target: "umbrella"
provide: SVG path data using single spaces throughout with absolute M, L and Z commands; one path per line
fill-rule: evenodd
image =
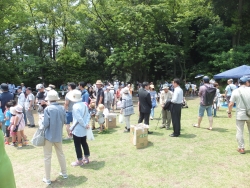
M 205 76 L 203 74 L 199 74 L 195 76 L 195 78 L 199 78 Z

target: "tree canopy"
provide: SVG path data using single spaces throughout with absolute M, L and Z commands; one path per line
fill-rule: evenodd
M 98 79 L 110 80 L 117 79 L 129 81 L 158 80 L 170 80 L 176 77 L 183 79 L 191 79 L 198 73 L 212 75 L 242 64 L 249 64 L 250 58 L 250 13 L 250 2 L 246 0 L 223 0 L 219 1 L 213 0 L 124 0 L 36 0 L 1 0 L 0 5 L 0 40 L 0 48 L 1 82 L 11 82 L 18 83 L 22 81 L 32 85 L 42 82 L 59 84 L 63 82 L 84 80 L 92 82 Z

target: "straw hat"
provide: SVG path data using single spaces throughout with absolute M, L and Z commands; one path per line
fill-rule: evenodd
M 154 89 L 154 85 L 150 85 L 150 88 Z
M 128 94 L 129 92 L 129 90 L 126 86 L 123 90 L 124 95 L 125 94 Z
M 14 107 L 10 107 L 10 113 L 14 115 L 16 114 L 16 108 Z
M 45 90 L 50 91 L 53 89 L 55 89 L 55 85 L 49 84 L 50 85 L 46 88 L 45 89 Z
M 54 90 L 49 91 L 47 94 L 47 98 L 46 96 L 45 100 L 50 101 L 56 101 L 60 99 L 58 96 L 58 93 Z
M 74 102 L 77 102 L 82 101 L 82 96 L 81 95 L 82 93 L 78 90 L 74 90 L 70 91 L 67 95 L 67 97 L 70 101 Z
M 15 108 L 16 112 L 23 112 L 23 107 L 21 105 L 17 105 Z
M 162 87 L 163 91 L 164 89 L 168 89 L 170 88 L 166 85 L 163 85 L 163 89 Z
M 101 80 L 97 80 L 96 82 L 96 86 L 98 84 L 99 85 L 103 85 L 102 81 Z

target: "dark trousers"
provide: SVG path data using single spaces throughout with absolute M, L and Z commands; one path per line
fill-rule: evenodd
M 138 123 L 142 123 L 144 119 L 144 124 L 149 125 L 149 119 L 150 113 L 144 113 L 140 112 L 140 116 L 138 122 Z
M 180 134 L 181 124 L 180 122 L 181 118 L 181 114 L 182 104 L 172 104 L 171 112 L 172 122 L 174 132 L 173 133 L 174 135 L 179 136 Z
M 86 136 L 82 137 L 78 137 L 74 135 L 73 136 L 73 137 L 75 148 L 76 153 L 78 160 L 82 160 L 83 156 L 82 157 L 82 152 L 81 145 L 82 147 L 84 152 L 84 156 L 86 157 L 90 156 L 89 148 L 87 143 L 86 140 L 87 137 Z

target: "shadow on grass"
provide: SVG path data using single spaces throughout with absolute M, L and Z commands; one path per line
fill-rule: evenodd
M 80 185 L 88 180 L 89 179 L 84 176 L 77 176 L 77 177 L 73 175 L 68 175 L 68 178 L 66 179 L 61 178 L 63 177 L 57 177 L 55 181 L 52 181 L 52 184 L 47 186 L 47 188 L 56 187 L 54 188 L 61 187 L 76 187 Z
M 216 127 L 212 129 L 212 131 L 223 132 L 229 132 L 228 129 L 222 128 L 218 128 Z
M 181 134 L 180 137 L 183 138 L 187 138 L 187 139 L 191 138 L 195 138 L 197 136 L 194 134 Z
M 150 134 L 151 137 L 151 135 L 154 136 L 154 135 L 157 136 L 163 136 L 165 134 L 163 133 L 157 132 L 153 130 L 153 134 Z
M 35 147 L 34 146 L 30 144 L 31 145 L 24 146 L 21 148 L 16 147 L 16 149 L 20 150 L 29 149 L 34 149 Z
M 70 144 L 74 142 L 73 139 L 68 139 L 70 140 L 63 140 L 62 144 L 63 143 L 64 144 Z
M 82 166 L 81 168 L 86 169 L 98 170 L 104 167 L 105 165 L 105 161 L 90 161 L 90 163 Z
M 148 141 L 148 145 L 145 147 L 137 149 L 138 150 L 143 150 L 148 148 L 154 146 L 154 143 L 150 141 Z M 135 145 L 135 147 L 136 147 L 136 146 Z

